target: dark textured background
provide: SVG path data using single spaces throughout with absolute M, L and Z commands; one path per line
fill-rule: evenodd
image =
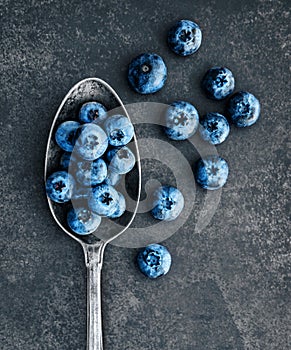
M 85 350 L 86 336 L 86 274 L 81 247 L 57 228 L 49 212 L 43 189 L 43 166 L 46 141 L 53 116 L 64 95 L 80 78 L 97 75 L 112 84 L 125 103 L 141 101 L 169 102 L 175 99 L 184 99 L 193 103 L 201 114 L 207 111 L 223 111 L 224 102 L 215 103 L 206 99 L 200 90 L 199 83 L 206 69 L 214 65 L 225 65 L 233 71 L 237 80 L 237 89 L 249 90 L 260 98 L 262 106 L 262 117 L 256 125 L 246 130 L 232 128 L 230 138 L 217 150 L 228 160 L 231 171 L 228 183 L 223 190 L 220 205 L 209 226 L 200 234 L 193 235 L 195 213 L 177 233 L 165 242 L 172 254 L 174 263 L 168 276 L 155 281 L 149 281 L 140 274 L 134 263 L 136 250 L 110 246 L 106 252 L 103 279 L 104 338 L 106 350 L 129 349 L 197 350 L 213 349 L 290 350 L 290 288 L 290 232 L 288 204 L 289 195 L 288 170 L 290 155 L 288 151 L 288 128 L 290 121 L 288 57 L 290 50 L 288 46 L 289 1 L 221 1 L 176 1 L 62 0 L 16 1 L 0 0 L 0 20 L 2 28 L 0 62 L 1 72 L 0 183 L 1 205 L 1 291 L 0 348 L 4 350 Z M 126 81 L 126 69 L 131 58 L 144 51 L 153 51 L 162 54 L 170 72 L 165 88 L 154 96 L 141 96 L 131 91 Z M 196 55 L 183 59 L 168 51 L 165 39 L 167 31 L 174 22 L 182 17 L 198 21 L 203 31 L 203 43 Z

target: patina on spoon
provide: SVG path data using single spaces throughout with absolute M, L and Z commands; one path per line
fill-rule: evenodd
M 75 204 L 56 204 L 47 197 L 50 210 L 55 221 L 64 232 L 81 244 L 85 255 L 85 261 L 87 269 L 87 308 L 88 318 L 87 341 L 87 350 L 103 350 L 102 331 L 101 292 L 101 274 L 104 252 L 107 245 L 122 234 L 131 224 L 136 214 L 141 192 L 141 175 L 140 158 L 135 134 L 131 145 L 131 149 L 135 154 L 138 177 L 135 187 L 135 196 L 136 205 L 134 210 L 127 214 L 121 224 L 119 225 L 109 219 L 105 219 L 94 233 L 83 236 L 77 235 L 70 231 L 66 223 L 66 214 L 68 205 Z M 45 161 L 44 177 L 45 181 L 50 174 L 59 169 L 59 162 L 62 151 L 56 144 L 54 140 L 54 136 L 57 126 L 64 121 L 75 119 L 81 106 L 85 103 L 91 101 L 97 101 L 106 107 L 108 111 L 114 110 L 130 119 L 130 118 L 121 100 L 113 89 L 105 82 L 97 78 L 88 78 L 79 82 L 68 92 L 58 109 L 51 126 L 47 146 Z M 106 230 L 106 235 L 103 231 L 99 236 L 103 239 L 98 238 L 98 234 L 101 230 Z M 124 197 L 128 194 L 123 193 Z

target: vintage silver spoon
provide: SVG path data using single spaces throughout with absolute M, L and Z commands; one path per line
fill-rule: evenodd
M 134 210 L 127 214 L 126 218 L 120 226 L 108 219 L 103 221 L 96 231 L 88 236 L 78 236 L 71 232 L 67 227 L 64 213 L 66 209 L 65 203 L 60 205 L 53 202 L 48 198 L 49 207 L 53 217 L 61 229 L 67 234 L 81 244 L 85 255 L 85 261 L 87 269 L 87 350 L 103 350 L 102 331 L 101 292 L 101 274 L 104 252 L 107 245 L 122 234 L 131 224 L 136 214 L 141 192 L 141 173 L 140 158 L 135 134 L 131 146 L 131 150 L 135 153 L 138 176 L 134 195 L 136 204 Z M 108 111 L 117 110 L 118 114 L 122 114 L 130 118 L 121 100 L 113 89 L 105 82 L 97 78 L 87 78 L 77 83 L 67 94 L 59 107 L 52 123 L 48 139 L 45 161 L 44 176 L 45 181 L 50 174 L 58 169 L 59 160 L 62 152 L 54 141 L 54 133 L 59 123 L 68 120 L 72 120 L 76 116 L 81 105 L 86 102 L 92 101 L 96 101 L 104 105 Z M 98 238 L 98 230 L 104 230 L 99 236 L 103 239 Z M 127 194 L 123 192 L 125 198 Z

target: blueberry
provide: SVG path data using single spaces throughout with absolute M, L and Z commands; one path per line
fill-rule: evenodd
M 260 114 L 260 104 L 258 99 L 252 94 L 248 92 L 241 91 L 235 94 L 229 99 L 227 107 L 227 111 L 228 115 L 234 124 L 238 127 L 245 127 L 253 125 L 258 119 Z
M 132 124 L 128 118 L 122 115 L 114 115 L 106 120 L 104 124 L 104 128 L 108 136 L 108 140 L 111 146 L 121 146 L 125 145 L 130 142 L 134 134 L 134 128 Z
M 106 179 L 105 178 L 104 183 L 109 184 L 107 185 L 115 186 L 119 183 L 122 177 L 123 176 L 114 172 L 109 169 L 108 170 L 108 171 Z
M 69 168 L 70 162 L 76 162 L 76 156 L 69 152 L 64 152 L 61 157 L 60 162 L 60 167 L 65 170 L 67 170 Z
M 180 20 L 171 28 L 168 34 L 168 44 L 172 51 L 179 55 L 183 56 L 187 56 L 192 54 L 196 52 L 199 48 L 201 44 L 202 38 L 202 33 L 200 28 L 195 22 L 188 20 Z
M 230 129 L 229 124 L 226 118 L 222 115 L 218 113 L 207 113 L 200 121 L 200 126 L 201 124 L 200 131 L 201 137 L 206 141 L 207 141 L 211 144 L 216 145 L 220 144 L 228 137 Z
M 68 213 L 67 217 L 67 221 L 69 226 L 74 233 L 81 235 L 87 235 L 94 232 L 97 229 L 101 222 L 101 217 L 96 214 L 85 208 L 75 208 L 77 209 L 72 208 Z
M 78 153 L 83 159 L 88 160 L 94 160 L 102 156 L 106 150 L 108 145 L 108 141 L 107 136 L 103 129 L 99 126 L 93 123 L 89 124 L 85 124 L 80 127 L 78 133 L 78 137 L 76 143 L 76 149 Z
M 154 196 L 154 206 L 151 212 L 154 218 L 161 220 L 170 221 L 175 220 L 180 214 L 184 206 L 184 198 L 181 192 L 177 188 L 169 186 L 162 186 L 155 191 Z
M 72 152 L 75 144 L 76 140 L 77 131 L 80 125 L 78 122 L 72 121 L 66 121 L 59 125 L 55 134 L 55 138 L 56 142 L 63 150 L 68 152 Z
M 111 171 L 116 173 L 119 174 L 125 174 L 129 172 L 134 167 L 135 163 L 135 157 L 133 153 L 128 147 L 125 146 L 121 148 L 117 148 L 110 150 L 107 154 L 107 158 L 109 162 L 109 166 L 108 166 Z
M 62 203 L 67 202 L 71 199 L 74 189 L 75 185 L 75 181 L 73 177 L 68 172 L 64 171 L 58 171 L 49 176 L 46 182 L 46 192 L 48 197 L 53 201 L 58 203 Z
M 119 197 L 119 199 L 117 204 L 117 208 L 114 213 L 109 216 L 111 218 L 117 218 L 123 215 L 126 209 L 126 204 L 124 196 L 119 192 L 118 191 Z
M 79 120 L 84 123 L 89 123 L 93 122 L 98 124 L 103 122 L 106 118 L 106 111 L 105 107 L 101 104 L 97 102 L 91 101 L 93 102 L 88 102 L 82 105 L 82 106 L 79 113 Z
M 229 171 L 228 165 L 226 161 L 221 157 L 216 155 L 208 156 L 204 158 L 199 159 L 196 165 L 195 172 L 195 178 L 197 182 L 202 188 L 210 190 L 215 190 L 223 187 L 227 180 Z
M 95 186 L 103 182 L 105 179 L 107 175 L 107 167 L 105 161 L 100 158 L 91 162 L 86 161 L 78 162 L 77 165 L 76 178 L 79 183 L 85 186 Z
M 220 100 L 225 98 L 233 92 L 235 87 L 235 81 L 234 77 L 232 73 L 228 68 L 222 67 L 213 67 L 207 71 L 202 81 L 202 87 L 206 93 L 207 97 L 212 98 L 210 99 Z
M 137 263 L 141 272 L 146 276 L 152 279 L 154 279 L 167 274 L 170 269 L 172 260 L 169 252 L 166 247 L 158 244 L 152 244 L 140 250 L 140 251 L 137 257 Z
M 199 116 L 197 111 L 195 107 L 189 103 L 184 101 L 174 101 L 170 106 L 166 113 L 166 123 L 165 132 L 167 136 L 171 139 L 176 140 L 183 140 L 187 139 L 193 135 L 196 131 L 198 127 L 199 123 Z
M 164 85 L 167 78 L 167 69 L 165 64 L 163 60 L 159 55 L 152 53 L 145 53 L 140 55 L 133 59 L 129 66 L 128 75 L 128 79 L 130 84 L 135 91 L 141 94 L 149 94 L 154 93 L 160 90 Z
M 88 203 L 91 210 L 101 216 L 109 216 L 113 215 L 116 210 L 117 210 L 119 201 L 119 195 L 117 191 L 111 186 L 106 184 L 102 184 L 92 188 L 92 193 L 89 199 Z

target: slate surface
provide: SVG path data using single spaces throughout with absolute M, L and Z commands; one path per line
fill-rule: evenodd
M 290 53 L 290 3 L 286 1 L 201 1 L 106 1 L 0 0 L 1 40 L 0 67 L 1 79 L 0 176 L 1 212 L 1 309 L 0 328 L 1 350 L 47 350 L 86 349 L 86 273 L 80 246 L 58 229 L 49 213 L 43 189 L 43 166 L 47 135 L 54 114 L 63 97 L 74 83 L 85 77 L 98 76 L 111 83 L 125 103 L 148 101 L 168 103 L 175 99 L 185 99 L 194 104 L 202 115 L 207 111 L 223 111 L 224 102 L 217 103 L 206 100 L 198 85 L 206 69 L 214 65 L 225 65 L 233 70 L 237 80 L 237 89 L 249 90 L 261 99 L 262 106 L 261 120 L 256 125 L 246 130 L 232 128 L 230 138 L 217 149 L 228 160 L 231 171 L 228 183 L 223 190 L 220 204 L 210 224 L 200 234 L 194 234 L 195 211 L 183 227 L 164 243 L 172 253 L 174 263 L 168 276 L 156 281 L 149 281 L 140 274 L 134 263 L 137 250 L 109 246 L 105 258 L 103 279 L 104 349 L 181 350 L 215 349 L 290 350 L 290 206 L 290 183 L 287 178 L 290 155 L 288 150 L 290 114 L 290 76 L 288 72 L 288 60 Z M 127 65 L 134 56 L 145 51 L 159 52 L 165 59 L 170 73 L 164 89 L 153 96 L 142 97 L 130 90 L 126 80 Z M 203 30 L 203 45 L 194 56 L 184 59 L 176 56 L 168 50 L 165 38 L 168 29 L 177 19 L 187 18 L 197 21 Z M 197 188 L 197 201 L 202 200 L 205 193 Z

